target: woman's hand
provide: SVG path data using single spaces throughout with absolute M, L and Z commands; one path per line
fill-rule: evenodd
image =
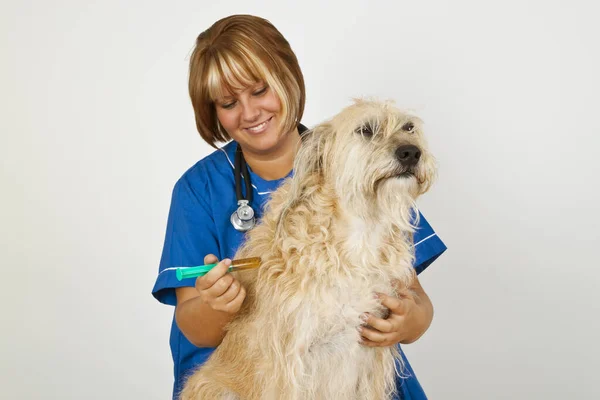
M 195 286 L 203 302 L 216 311 L 220 311 L 232 315 L 236 314 L 240 309 L 246 296 L 246 290 L 241 284 L 228 270 L 231 265 L 231 259 L 225 259 L 220 262 L 206 274 L 197 278 Z M 204 259 L 205 264 L 215 263 L 218 261 L 215 255 L 209 254 Z
M 382 305 L 388 308 L 390 312 L 387 318 L 378 318 L 369 313 L 364 313 L 361 318 L 363 325 L 359 328 L 362 339 L 361 344 L 370 347 L 378 347 L 391 346 L 398 343 L 407 344 L 414 342 L 423 335 L 430 325 L 433 317 L 433 307 L 429 298 L 416 278 L 409 290 L 398 290 L 399 298 L 379 293 L 375 293 Z

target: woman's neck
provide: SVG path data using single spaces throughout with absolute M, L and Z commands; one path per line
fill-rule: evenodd
M 276 180 L 287 176 L 293 167 L 294 159 L 300 143 L 300 137 L 297 128 L 284 137 L 278 147 L 269 153 L 263 154 L 259 154 L 244 150 L 243 151 L 246 162 L 255 174 L 266 180 Z

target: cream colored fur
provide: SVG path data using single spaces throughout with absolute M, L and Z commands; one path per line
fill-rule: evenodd
M 394 359 L 400 357 L 395 347 L 373 348 L 359 345 L 360 314 L 367 312 L 382 316 L 384 309 L 373 296 L 374 291 L 395 295 L 392 282 L 397 279 L 407 288 L 414 278 L 413 262 L 411 212 L 415 212 L 415 199 L 429 188 L 435 173 L 434 159 L 428 152 L 419 119 L 398 110 L 390 103 L 359 100 L 328 121 L 319 125 L 305 135 L 294 165 L 295 176 L 273 193 L 261 222 L 251 231 L 236 258 L 261 256 L 263 265 L 257 270 L 238 273 L 237 277 L 247 288 L 247 296 L 240 312 L 228 326 L 225 338 L 206 363 L 189 378 L 181 394 L 181 400 L 204 399 L 287 400 L 379 400 L 391 398 L 395 388 L 396 369 Z M 404 171 L 395 154 L 396 147 L 410 143 L 420 148 L 422 154 L 412 176 L 398 176 Z M 370 138 L 368 125 L 374 133 Z

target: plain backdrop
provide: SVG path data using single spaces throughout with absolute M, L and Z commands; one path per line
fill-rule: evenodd
M 597 377 L 600 367 L 598 342 L 600 297 L 598 153 L 600 149 L 600 28 L 597 22 L 599 8 L 596 1 L 352 1 L 322 2 L 174 1 L 2 1 L 0 9 L 0 180 L 1 312 L 0 399 L 167 399 L 171 395 L 172 369 L 168 340 L 173 309 L 154 300 L 150 292 L 157 274 L 172 187 L 184 171 L 212 150 L 198 136 L 186 87 L 189 56 L 197 35 L 218 19 L 231 14 L 248 13 L 266 17 L 286 36 L 296 53 L 305 76 L 307 96 L 304 123 L 310 127 L 334 115 L 354 97 L 371 96 L 392 100 L 424 119 L 430 146 L 441 167 L 437 183 L 418 205 L 450 249 L 420 276 L 436 308 L 432 328 L 417 342 L 404 348 L 430 399 L 600 399 Z

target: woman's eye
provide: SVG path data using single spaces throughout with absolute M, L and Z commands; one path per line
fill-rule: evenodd
M 258 96 L 266 92 L 267 91 L 267 87 L 263 87 L 265 88 L 260 89 L 257 91 L 253 93 L 256 96 Z
M 235 102 L 231 102 L 231 103 L 222 104 L 221 107 L 225 109 L 229 109 L 233 108 L 233 107 L 235 104 Z

